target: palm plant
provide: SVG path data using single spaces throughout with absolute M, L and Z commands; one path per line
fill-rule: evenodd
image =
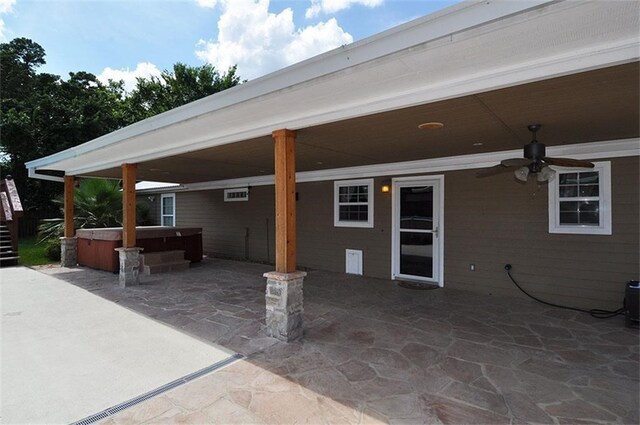
M 115 180 L 91 179 L 83 179 L 74 192 L 74 228 L 100 228 L 121 226 L 122 208 L 122 193 L 120 189 L 120 182 Z M 61 217 L 54 219 L 43 220 L 39 227 L 39 243 L 52 240 L 56 240 L 64 234 L 64 221 Z M 64 202 L 61 196 L 52 201 L 60 206 L 62 212 Z M 144 215 L 144 207 L 138 205 L 138 211 Z

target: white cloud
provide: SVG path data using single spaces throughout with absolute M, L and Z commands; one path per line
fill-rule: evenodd
M 16 0 L 0 0 L 0 13 L 8 13 L 12 12 L 13 8 L 13 4 L 14 6 L 16 2 Z
M 201 7 L 208 8 L 215 8 L 215 7 L 217 4 L 217 0 L 196 0 L 198 5 Z
M 0 0 L 0 14 L 7 14 L 13 12 L 13 6 L 16 2 L 16 0 Z M 0 41 L 4 42 L 8 40 L 8 33 L 10 34 L 12 32 L 7 30 L 4 20 L 0 18 Z
M 105 84 L 110 80 L 118 81 L 123 80 L 125 89 L 127 92 L 131 92 L 135 87 L 137 82 L 137 78 L 148 78 L 152 76 L 158 76 L 162 73 L 154 64 L 146 62 L 147 63 L 138 63 L 134 70 L 126 69 L 113 69 L 109 67 L 105 68 L 102 73 L 97 76 L 98 80 Z
M 385 1 L 383 0 L 311 0 L 311 6 L 306 10 L 305 17 L 308 18 L 312 18 L 317 16 L 321 13 L 330 14 L 349 8 L 353 4 L 362 5 L 371 8 L 379 6 Z
M 9 38 L 6 35 L 6 30 L 4 21 L 1 18 L 0 20 L 0 41 L 5 41 Z
M 196 56 L 202 60 L 211 64 L 221 71 L 226 71 L 229 66 L 238 65 L 238 74 L 243 78 L 252 79 L 348 43 L 353 42 L 353 37 L 342 29 L 334 18 L 311 26 L 296 29 L 291 8 L 287 8 L 277 14 L 269 12 L 269 0 L 219 0 L 218 4 L 222 7 L 222 13 L 218 21 L 218 33 L 217 40 L 199 40 Z

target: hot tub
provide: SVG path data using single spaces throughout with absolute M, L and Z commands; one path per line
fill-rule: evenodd
M 144 249 L 143 253 L 148 252 L 157 252 L 175 250 L 185 250 L 185 259 L 193 262 L 201 261 L 203 253 L 202 246 L 202 228 L 171 227 L 155 226 L 136 227 L 136 246 Z M 92 268 L 114 272 L 119 272 L 119 264 L 118 253 L 114 249 L 122 246 L 122 227 L 117 228 L 79 229 L 75 232 L 78 239 L 77 250 L 78 264 Z

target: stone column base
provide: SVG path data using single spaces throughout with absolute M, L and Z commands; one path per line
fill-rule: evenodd
M 120 267 L 119 272 L 119 281 L 120 287 L 125 287 L 139 285 L 139 276 L 141 263 L 140 258 L 140 252 L 144 249 L 139 247 L 125 248 L 114 248 L 119 254 L 119 263 Z
M 61 251 L 61 267 L 77 267 L 77 237 L 60 237 Z
M 266 318 L 267 334 L 283 341 L 288 342 L 296 340 L 302 337 L 303 333 L 303 282 L 306 272 L 298 271 L 291 273 L 268 272 L 263 275 L 267 279 L 266 300 Z

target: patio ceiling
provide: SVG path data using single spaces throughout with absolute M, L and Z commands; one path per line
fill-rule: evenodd
M 297 171 L 307 171 L 433 158 L 518 149 L 531 140 L 526 128 L 528 124 L 539 123 L 544 124 L 538 139 L 549 146 L 639 137 L 640 100 L 639 67 L 638 62 L 626 64 L 427 104 L 299 129 L 297 133 Z M 139 163 L 137 178 L 143 180 L 188 183 L 229 179 L 273 174 L 273 140 L 269 135 Z M 116 167 L 85 175 L 120 179 L 121 168 Z M 420 130 L 417 125 L 429 121 L 439 121 L 446 125 L 440 130 Z
M 562 1 L 493 2 L 470 0 L 349 45 L 344 46 L 233 88 L 139 122 L 83 144 L 25 164 L 31 177 L 47 178 L 38 171 L 64 173 L 68 175 L 119 178 L 121 164 L 139 163 L 137 179 L 179 183 L 206 182 L 246 177 L 267 176 L 273 174 L 272 131 L 284 128 L 297 131 L 298 171 L 309 171 L 517 149 L 530 140 L 525 126 L 537 122 L 545 126 L 539 136 L 548 146 L 638 137 L 638 54 L 640 19 L 638 2 Z M 445 128 L 432 132 L 419 131 L 416 125 L 428 121 L 443 121 Z

